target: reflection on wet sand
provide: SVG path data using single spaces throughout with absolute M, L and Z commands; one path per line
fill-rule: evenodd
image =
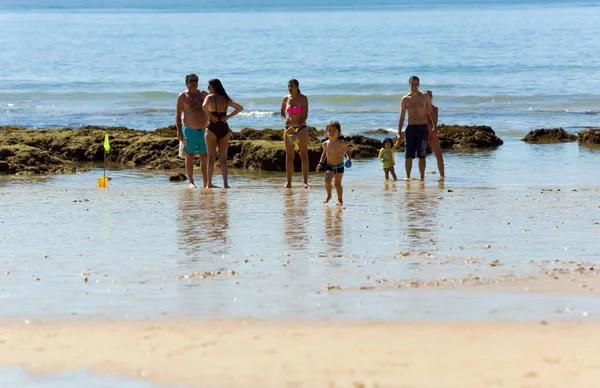
M 330 248 L 338 250 L 340 254 L 342 254 L 343 240 L 343 210 L 341 206 L 337 206 L 334 208 L 329 206 L 325 208 L 325 233 L 327 241 Z
M 187 255 L 200 256 L 204 253 L 208 253 L 212 256 L 228 254 L 229 206 L 227 198 L 227 190 L 184 190 L 180 196 L 179 205 L 180 213 L 178 219 L 180 241 Z
M 284 207 L 285 211 L 284 220 L 284 241 L 293 249 L 304 249 L 309 242 L 309 235 L 307 231 L 308 219 L 309 195 L 308 190 L 286 190 L 284 198 Z
M 405 214 L 407 226 L 407 234 L 411 245 L 417 247 L 431 242 L 433 238 L 432 234 L 434 229 L 434 224 L 436 208 L 436 201 L 427 196 L 428 192 L 424 181 L 408 181 L 406 185 L 406 189 L 404 193 L 404 200 L 406 208 Z

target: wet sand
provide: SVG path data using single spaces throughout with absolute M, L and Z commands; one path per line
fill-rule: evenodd
M 449 155 L 449 164 L 479 175 L 438 181 L 382 183 L 378 162 L 358 161 L 345 179 L 345 208 L 323 205 L 322 176 L 310 175 L 311 189 L 282 190 L 280 174 L 233 172 L 231 190 L 186 190 L 184 184 L 168 184 L 166 175 L 128 170 L 112 172 L 108 190 L 95 188 L 97 172 L 32 180 L 24 177 L 0 178 L 0 304 L 0 366 L 26 365 L 33 371 L 74 371 L 139 380 L 118 387 L 138 387 L 141 380 L 173 386 L 232 387 L 331 386 L 348 387 L 476 387 L 489 386 L 594 387 L 598 377 L 598 363 L 594 358 L 600 331 L 600 254 L 597 248 L 600 225 L 597 181 L 590 175 L 553 184 L 549 174 L 511 177 L 515 161 L 494 168 L 488 154 L 465 157 Z M 547 150 L 530 160 L 542 164 L 554 159 L 556 154 Z M 584 150 L 572 149 L 589 162 L 596 160 Z M 579 171 L 581 165 L 573 162 L 565 168 Z M 32 387 L 54 387 L 54 381 Z M 11 373 L 0 367 L 0 377 Z
M 600 362 L 597 357 L 600 340 L 600 325 L 521 323 L 418 323 L 352 321 L 308 322 L 238 320 L 189 322 L 175 321 L 36 323 L 5 323 L 0 325 L 0 365 L 23 364 L 33 371 L 90 370 L 96 373 L 138 378 L 164 384 L 192 387 L 509 387 L 595 387 L 600 377 Z

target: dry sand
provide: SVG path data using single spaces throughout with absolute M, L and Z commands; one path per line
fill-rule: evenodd
M 0 365 L 24 365 L 34 371 L 58 371 L 87 369 L 95 373 L 139 378 L 160 383 L 196 387 L 506 387 L 598 387 L 600 383 L 600 324 L 497 323 L 307 322 L 239 320 L 217 321 L 184 322 L 146 321 L 35 323 L 5 323 L 0 325 Z

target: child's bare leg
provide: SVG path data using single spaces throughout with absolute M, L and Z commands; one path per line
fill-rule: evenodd
M 391 169 L 393 170 L 390 171 L 392 176 L 395 182 L 396 180 L 397 182 L 397 177 L 395 173 L 395 170 Z
M 335 183 L 336 191 L 338 199 L 337 205 L 343 205 L 343 190 L 342 183 L 343 173 L 339 173 L 335 174 Z
M 334 175 L 332 171 L 326 171 L 325 176 L 325 185 L 327 196 L 323 203 L 328 203 L 329 201 L 332 197 L 332 185 L 331 181 Z
M 389 172 L 386 168 L 384 171 L 385 175 L 385 180 L 389 180 Z

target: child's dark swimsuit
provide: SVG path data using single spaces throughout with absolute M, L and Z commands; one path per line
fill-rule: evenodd
M 334 164 L 326 163 L 325 170 L 326 171 L 331 171 L 335 173 L 336 174 L 338 173 L 343 174 L 345 169 L 344 168 L 344 162 L 340 162 L 342 163 Z
M 207 130 L 213 133 L 216 137 L 218 141 L 225 137 L 229 134 L 230 129 L 227 122 L 221 121 L 214 122 L 210 121 Z M 225 112 L 218 112 L 217 101 L 213 94 L 214 105 L 215 111 L 210 111 L 211 114 L 219 119 L 226 117 L 227 113 L 227 106 Z

